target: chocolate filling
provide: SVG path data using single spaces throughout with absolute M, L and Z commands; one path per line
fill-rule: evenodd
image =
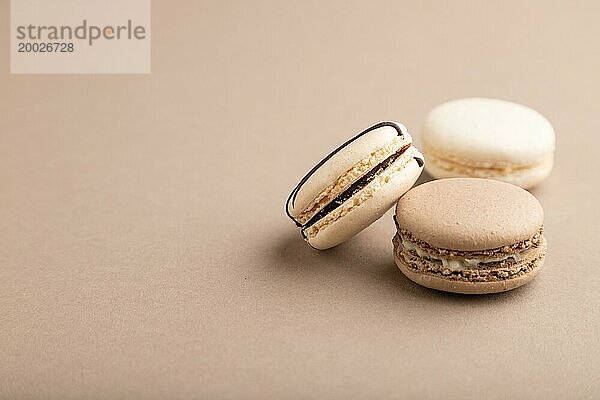
M 355 182 L 347 189 L 331 201 L 316 214 L 301 228 L 305 229 L 313 225 L 328 214 L 337 208 L 366 186 L 379 174 L 395 162 L 412 144 L 407 144 L 380 163 Z

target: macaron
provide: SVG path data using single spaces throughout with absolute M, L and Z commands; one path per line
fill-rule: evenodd
M 527 191 L 514 185 L 494 180 L 474 178 L 452 178 L 430 181 L 409 191 L 397 202 L 395 217 L 397 232 L 393 240 L 395 261 L 400 270 L 411 280 L 426 287 L 443 291 L 468 294 L 481 294 L 507 291 L 528 283 L 537 275 L 544 262 L 547 247 L 543 231 L 543 209 L 537 199 Z
M 444 103 L 431 110 L 426 118 L 422 133 L 423 152 L 428 162 L 426 169 L 429 174 L 436 178 L 461 177 L 473 177 L 495 179 L 515 184 L 524 188 L 533 187 L 545 179 L 552 171 L 555 146 L 555 134 L 552 126 L 546 118 L 536 111 L 526 106 L 502 100 L 482 98 L 465 98 Z
M 286 204 L 286 213 L 300 229 L 302 236 L 311 247 L 321 250 L 333 247 L 345 241 L 367 227 L 389 210 L 404 193 L 411 188 L 421 173 L 424 165 L 423 155 L 412 145 L 412 137 L 403 125 L 395 122 L 381 122 L 362 131 L 331 152 L 304 176 L 288 197 Z

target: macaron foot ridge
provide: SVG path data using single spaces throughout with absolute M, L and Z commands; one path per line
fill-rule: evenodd
M 533 268 L 527 273 L 514 278 L 496 281 L 483 281 L 485 282 L 449 280 L 443 277 L 417 272 L 401 259 L 395 256 L 395 261 L 401 272 L 412 281 L 420 285 L 431 289 L 460 294 L 490 294 L 508 291 L 524 285 L 532 281 L 540 271 L 540 267 L 544 261 L 544 257 L 540 258 L 538 267 Z
M 432 247 L 424 246 L 421 242 L 416 249 L 411 245 L 407 246 L 400 232 L 393 237 L 394 251 L 394 258 L 398 267 L 408 278 L 421 285 L 434 289 L 458 293 L 471 294 L 480 294 L 502 292 L 526 284 L 536 276 L 544 262 L 547 247 L 542 227 L 538 234 L 530 240 L 501 248 L 487 251 L 467 252 L 459 252 L 437 248 L 437 253 L 431 252 Z M 461 260 L 471 261 L 469 266 L 461 265 Z M 448 260 L 453 260 L 455 264 L 451 261 L 448 267 Z
M 549 157 L 536 163 L 524 164 L 501 162 L 479 162 L 437 152 L 425 145 L 423 148 L 423 153 L 428 161 L 427 171 L 436 178 L 462 177 L 495 179 L 515 184 L 524 188 L 530 188 L 547 177 L 550 173 L 553 167 L 553 157 Z

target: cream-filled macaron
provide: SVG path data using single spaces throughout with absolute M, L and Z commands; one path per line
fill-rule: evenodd
M 420 285 L 444 291 L 469 294 L 495 293 L 510 290 L 531 281 L 541 268 L 546 254 L 546 241 L 543 234 L 543 208 L 532 194 L 514 185 L 494 180 L 473 178 L 455 178 L 431 181 L 408 191 L 397 203 L 395 217 L 397 232 L 393 240 L 396 264 L 407 277 Z
M 423 152 L 428 162 L 426 169 L 435 178 L 462 177 L 474 177 L 495 179 L 515 184 L 524 188 L 533 187 L 547 177 L 552 169 L 555 144 L 555 134 L 552 126 L 546 118 L 536 111 L 523 105 L 496 99 L 476 98 L 468 98 L 451 101 L 440 105 L 430 111 L 425 121 L 422 134 Z
M 286 203 L 286 213 L 300 228 L 303 237 L 311 247 L 322 250 L 338 245 L 370 225 L 394 205 L 398 198 L 412 187 L 422 171 L 424 162 L 421 154 L 412 144 L 412 138 L 403 125 L 392 122 L 381 122 L 362 131 L 329 154 L 308 173 L 293 190 Z

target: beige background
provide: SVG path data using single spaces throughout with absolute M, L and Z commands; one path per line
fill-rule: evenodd
M 155 398 L 257 399 L 349 398 L 600 399 L 600 322 L 598 146 L 600 87 L 600 2 L 585 2 L 371 2 L 154 1 L 152 12 L 152 75 L 25 76 L 9 75 L 8 0 L 0 0 L 0 182 L 0 397 L 8 399 Z M 391 240 L 394 230 L 391 213 L 346 244 L 328 252 L 312 252 L 283 212 L 285 198 L 298 179 L 329 149 L 370 124 L 383 119 L 402 120 L 417 138 L 426 110 L 449 99 L 473 95 L 497 97 L 520 102 L 538 109 L 554 123 L 558 138 L 555 172 L 535 193 L 545 207 L 549 252 L 543 273 L 532 284 L 509 293 L 482 297 L 449 295 L 420 288 L 403 277 L 393 264 Z

